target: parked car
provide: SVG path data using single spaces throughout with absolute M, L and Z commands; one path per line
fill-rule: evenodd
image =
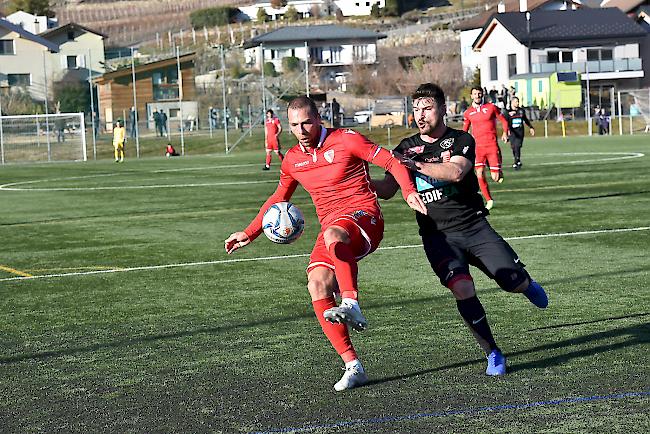
M 372 114 L 372 110 L 361 110 L 363 111 L 358 111 L 354 113 L 354 120 L 357 124 L 361 124 L 368 123 Z

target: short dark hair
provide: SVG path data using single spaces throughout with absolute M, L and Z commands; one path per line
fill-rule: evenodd
M 412 98 L 414 101 L 420 98 L 430 98 L 434 100 L 439 107 L 445 104 L 445 97 L 444 92 L 441 87 L 436 84 L 432 83 L 422 83 L 418 87 L 412 95 Z
M 471 88 L 470 92 L 471 94 L 471 91 L 476 90 L 480 91 L 482 94 L 484 91 L 484 89 L 478 86 L 475 86 Z
M 272 116 L 274 113 L 272 109 L 269 109 L 265 112 L 268 114 L 270 113 Z
M 511 100 L 517 99 L 518 102 L 519 100 L 520 99 L 516 96 L 513 96 L 512 95 Z
M 319 114 L 318 109 L 314 101 L 310 98 L 305 95 L 303 95 L 293 99 L 288 106 L 288 110 L 292 110 L 305 108 L 309 108 L 311 112 L 314 116 Z

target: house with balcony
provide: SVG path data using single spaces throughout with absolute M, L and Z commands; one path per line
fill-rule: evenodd
M 334 25 L 314 25 L 310 26 L 296 26 L 284 27 L 255 37 L 244 43 L 244 53 L 247 66 L 261 69 L 265 63 L 272 62 L 276 71 L 283 72 L 283 59 L 289 57 L 297 57 L 302 63 L 307 62 L 311 66 L 318 67 L 321 72 L 320 79 L 331 80 L 336 80 L 340 88 L 344 88 L 346 75 L 354 65 L 373 65 L 377 63 L 377 41 L 386 37 L 386 35 L 358 28 Z
M 480 54 L 481 85 L 488 89 L 499 88 L 503 85 L 515 85 L 524 105 L 533 105 L 535 93 L 546 93 L 548 103 L 557 104 L 555 98 L 544 89 L 544 79 L 558 73 L 575 72 L 584 90 L 589 82 L 592 105 L 609 106 L 612 92 L 619 89 L 634 89 L 644 87 L 650 83 L 648 67 L 650 59 L 643 59 L 643 54 L 647 48 L 647 32 L 618 8 L 593 9 L 583 8 L 575 10 L 498 13 L 493 15 L 474 42 L 473 49 Z
M 195 53 L 188 53 L 180 56 L 136 65 L 132 68 L 128 66 L 104 74 L 93 80 L 98 89 L 98 101 L 100 117 L 104 123 L 103 127 L 108 131 L 112 131 L 113 125 L 118 119 L 127 120 L 129 112 L 134 103 L 134 84 L 137 104 L 137 113 L 140 125 L 147 120 L 148 128 L 153 129 L 153 111 L 163 111 L 171 122 L 177 123 L 181 121 L 181 104 L 184 119 L 188 116 L 198 117 L 198 104 L 195 99 L 194 62 L 196 57 Z M 135 75 L 135 84 L 133 79 Z
M 473 75 L 476 68 L 480 66 L 481 60 L 480 53 L 474 51 L 473 46 L 474 42 L 486 24 L 491 20 L 494 13 L 517 12 L 522 12 L 538 10 L 543 11 L 548 11 L 573 9 L 577 9 L 583 6 L 581 0 L 503 0 L 494 5 L 486 5 L 487 9 L 483 12 L 453 25 L 454 29 L 460 32 L 460 43 L 461 63 L 465 79 L 470 80 Z

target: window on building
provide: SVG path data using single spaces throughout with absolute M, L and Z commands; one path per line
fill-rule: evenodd
M 341 55 L 342 49 L 339 45 L 335 47 L 330 47 L 331 59 L 331 63 L 340 63 L 341 61 Z
M 573 62 L 573 52 L 571 51 L 563 51 L 561 54 L 561 62 L 564 63 L 569 63 Z
M 152 74 L 153 90 L 153 100 L 164 100 L 177 99 L 179 95 L 178 73 L 176 65 L 157 71 Z
M 15 54 L 13 40 L 8 39 L 2 40 L 4 39 L 0 39 L 0 55 L 11 55 Z
M 543 80 L 538 80 L 538 92 L 543 92 Z
M 359 61 L 359 62 L 368 60 L 367 59 L 368 55 L 367 45 L 357 45 L 353 46 L 353 56 L 355 61 Z
M 509 77 L 516 75 L 517 71 L 517 63 L 516 54 L 509 54 L 508 57 L 508 73 Z
M 498 74 L 497 57 L 489 57 L 490 78 L 490 80 L 497 80 L 498 78 Z
M 68 41 L 74 40 L 75 38 L 75 36 L 74 31 L 68 31 L 67 33 L 67 37 Z
M 613 58 L 613 49 L 600 48 L 598 49 L 587 49 L 587 61 L 612 60 Z
M 559 63 L 560 59 L 560 52 L 556 51 L 551 51 L 547 52 L 547 62 L 550 63 Z
M 67 68 L 70 69 L 74 69 L 78 68 L 77 60 L 77 56 L 67 56 Z
M 22 87 L 31 86 L 31 74 L 7 74 L 8 81 L 9 87 L 15 86 Z

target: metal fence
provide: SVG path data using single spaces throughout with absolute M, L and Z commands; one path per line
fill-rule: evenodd
M 86 140 L 85 119 L 83 113 L 62 113 L 64 114 L 0 116 L 0 160 L 2 164 L 17 162 L 58 161 L 72 161 L 77 160 L 86 161 Z

